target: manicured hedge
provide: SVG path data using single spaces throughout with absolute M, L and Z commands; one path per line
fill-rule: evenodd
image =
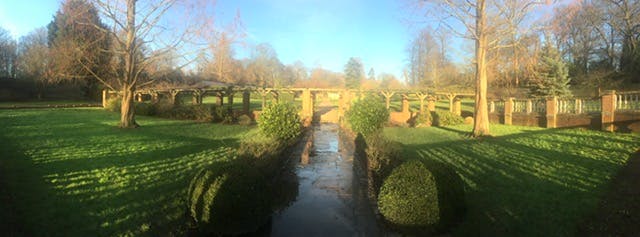
M 255 231 L 268 222 L 271 212 L 271 194 L 265 177 L 254 167 L 244 160 L 236 160 L 225 164 L 217 164 L 202 170 L 192 179 L 188 192 L 188 206 L 189 214 L 194 221 L 199 232 L 204 234 L 223 235 L 236 235 Z
M 380 190 L 378 201 L 379 211 L 386 221 L 395 228 L 407 234 L 415 234 L 438 233 L 446 230 L 457 222 L 462 217 L 465 208 L 463 183 L 459 176 L 452 170 L 443 165 L 438 163 L 412 159 L 395 168 L 385 180 Z

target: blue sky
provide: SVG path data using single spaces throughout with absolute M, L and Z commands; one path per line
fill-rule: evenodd
M 405 48 L 417 27 L 409 25 L 410 11 L 401 5 L 402 1 L 394 0 L 218 0 L 216 7 L 216 21 L 222 24 L 231 20 L 239 10 L 248 37 L 245 39 L 249 45 L 263 43 L 270 43 L 283 63 L 288 64 L 300 60 L 309 68 L 318 66 L 340 72 L 350 57 L 358 57 L 362 59 L 366 71 L 373 67 L 377 74 L 384 72 L 393 73 L 400 79 L 406 56 Z M 0 26 L 8 30 L 17 38 L 26 34 L 36 28 L 48 24 L 59 7 L 60 0 L 0 0 Z M 460 55 L 464 53 L 459 41 L 453 41 L 452 54 L 454 61 L 460 61 Z M 248 48 L 236 48 L 238 58 L 247 57 Z

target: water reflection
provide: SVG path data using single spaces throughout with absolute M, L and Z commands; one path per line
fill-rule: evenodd
M 291 204 L 273 215 L 270 232 L 271 236 L 301 236 L 305 235 L 318 236 L 374 236 L 379 235 L 374 214 L 369 205 L 366 195 L 366 185 L 362 185 L 360 176 L 354 171 L 353 152 L 352 146 L 343 146 L 338 135 L 338 126 L 334 124 L 322 124 L 315 127 L 313 131 L 314 141 L 313 147 L 314 151 L 307 164 L 299 163 L 295 170 L 291 173 L 296 175 L 287 185 L 297 185 L 297 196 Z

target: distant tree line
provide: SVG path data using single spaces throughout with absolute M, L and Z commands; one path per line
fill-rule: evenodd
M 497 46 L 486 52 L 486 61 L 485 66 L 488 84 L 495 91 L 528 91 L 536 95 L 565 95 L 569 87 L 594 90 L 622 88 L 632 84 L 640 83 L 640 51 L 638 44 L 640 37 L 640 1 L 632 0 L 597 0 L 575 1 L 562 5 L 555 6 L 551 17 L 533 22 L 528 18 L 526 9 L 531 10 L 530 6 L 537 4 L 551 3 L 551 1 L 532 1 L 500 0 L 500 4 L 486 5 L 487 42 Z M 453 64 L 450 46 L 447 40 L 456 35 L 470 39 L 474 38 L 473 31 L 457 32 L 443 20 L 439 28 L 434 30 L 428 26 L 417 32 L 407 46 L 407 62 L 405 72 L 408 84 L 415 87 L 447 88 L 454 85 L 473 87 L 472 81 L 468 75 L 475 73 L 475 60 L 471 59 L 457 60 L 471 63 Z M 439 10 L 448 14 L 433 14 L 448 20 L 458 17 L 473 26 L 476 14 L 475 9 L 486 1 L 412 1 L 432 14 Z M 562 72 L 554 73 L 560 77 L 549 77 L 550 54 L 556 54 L 550 51 L 557 51 L 556 70 L 566 71 L 566 78 Z M 564 90 L 547 90 L 550 84 L 563 84 Z M 457 10 L 453 12 L 442 9 Z

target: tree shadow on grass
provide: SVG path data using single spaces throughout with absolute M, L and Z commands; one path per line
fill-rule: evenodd
M 467 219 L 453 231 L 454 236 L 561 236 L 572 235 L 578 222 L 591 210 L 595 207 L 610 174 L 614 173 L 626 158 L 625 148 L 605 149 L 602 154 L 580 153 L 583 144 L 607 144 L 610 137 L 586 135 L 560 129 L 532 131 L 483 139 L 465 139 L 425 144 L 405 145 L 406 157 L 419 157 L 423 159 L 433 159 L 453 168 L 462 176 L 467 186 L 467 202 L 469 206 Z M 440 128 L 466 137 L 468 132 L 450 128 Z M 566 142 L 562 139 L 567 136 L 580 137 L 576 142 Z M 627 141 L 620 145 L 627 147 L 634 146 L 633 142 Z M 612 161 L 606 160 L 602 156 L 611 156 Z
M 0 117 L 3 129 L 12 133 L 10 137 L 1 136 L 4 143 L 0 146 L 3 156 L 0 162 L 0 192 L 3 201 L 1 220 L 11 220 L 0 226 L 0 232 L 24 236 L 44 236 L 53 234 L 69 236 L 118 235 L 149 235 L 153 236 L 182 233 L 180 227 L 185 223 L 184 210 L 187 185 L 195 172 L 204 166 L 227 161 L 231 155 L 229 147 L 235 147 L 239 143 L 236 133 L 247 129 L 210 127 L 214 125 L 151 119 L 149 125 L 135 130 L 118 129 L 105 122 L 104 114 L 95 111 L 72 113 L 63 113 L 43 110 L 29 115 L 16 120 L 11 116 Z M 210 134 L 221 130 L 223 134 Z

